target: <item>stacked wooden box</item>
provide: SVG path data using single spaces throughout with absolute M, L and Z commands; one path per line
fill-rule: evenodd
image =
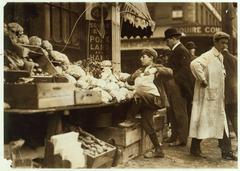
M 74 93 L 74 100 L 76 105 L 80 105 L 93 104 L 98 104 L 102 103 L 101 96 L 102 98 L 101 92 L 99 91 L 86 90 L 82 90 L 78 89 L 80 90 L 75 90 Z
M 92 131 L 92 135 L 93 134 L 100 139 L 104 141 L 108 142 L 112 141 L 113 144 L 115 144 L 118 150 L 118 158 L 117 163 L 125 163 L 134 158 L 140 155 L 153 148 L 153 146 L 149 137 L 143 129 L 140 124 L 140 122 L 137 122 L 139 123 L 131 127 L 126 128 L 116 127 L 108 127 Z M 154 127 L 157 133 L 158 138 L 160 143 L 162 142 L 162 137 L 163 127 L 165 122 L 166 110 L 165 108 L 164 108 L 157 111 L 156 112 L 153 118 L 154 120 Z
M 124 163 L 140 155 L 141 153 L 141 127 L 139 123 L 138 124 L 131 127 L 126 128 L 116 127 L 109 127 L 101 129 L 95 130 L 94 131 L 94 135 L 98 137 L 98 138 L 108 142 L 111 141 L 115 144 L 118 150 L 117 164 L 118 163 Z
M 120 156 L 118 162 L 121 163 L 125 163 L 141 154 L 141 129 L 140 124 L 137 124 L 137 125 L 127 128 L 120 128 L 116 129 L 116 133 L 120 134 L 114 138 L 118 141 L 116 141 L 116 144 L 120 152 Z M 119 141 L 120 140 L 122 141 Z
M 107 150 L 97 154 L 91 154 L 87 149 L 83 149 L 83 153 L 78 155 L 76 159 L 76 154 L 69 153 L 67 157 L 66 156 L 66 151 L 64 155 L 60 153 L 62 153 L 67 145 L 63 145 L 64 140 L 68 141 L 70 140 L 66 136 L 67 134 L 71 134 L 76 132 L 72 132 L 61 134 L 59 135 L 65 135 L 65 138 L 58 139 L 62 141 L 57 146 L 56 140 L 54 146 L 54 141 L 47 140 L 46 143 L 45 150 L 43 167 L 46 168 L 76 168 L 80 162 L 82 166 L 77 168 L 109 168 L 112 167 L 113 162 L 116 150 L 116 147 L 112 146 L 112 145 L 97 139 L 96 137 L 86 132 L 81 130 L 81 134 L 83 133 L 86 135 L 90 136 L 95 139 L 99 142 L 101 141 L 107 148 Z M 72 148 L 77 149 L 71 144 L 75 145 L 70 141 L 70 145 L 67 150 L 72 150 Z M 63 158 L 70 158 L 74 160 L 74 163 L 67 159 L 63 159 L 62 155 L 65 157 Z M 79 139 L 78 138 L 78 142 L 82 143 L 84 142 Z M 78 162 L 76 166 L 76 162 L 76 161 Z M 75 162 L 75 166 L 73 165 Z
M 74 88 L 75 88 L 74 84 L 68 83 L 47 83 L 25 84 L 18 84 L 10 83 L 4 85 L 4 101 L 8 103 L 9 103 L 12 108 L 33 109 L 64 106 L 73 105 L 74 105 Z

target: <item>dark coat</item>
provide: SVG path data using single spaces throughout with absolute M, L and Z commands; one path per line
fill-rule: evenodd
M 228 52 L 224 52 L 223 55 L 224 56 L 223 63 L 226 71 L 225 84 L 225 108 L 226 114 L 231 122 L 232 125 L 234 129 L 236 136 L 238 133 L 238 127 L 237 120 L 238 122 L 237 116 L 238 112 L 237 111 L 237 58 Z
M 188 133 L 188 119 L 189 121 L 187 110 L 187 106 L 186 101 L 181 94 L 180 89 L 180 87 L 176 84 L 174 79 L 170 79 L 170 80 L 164 82 L 164 84 L 166 92 L 168 99 L 170 105 L 168 109 L 168 117 L 170 124 L 171 122 L 172 130 L 172 136 L 178 136 L 178 137 L 182 142 L 187 143 Z
M 169 57 L 169 59 L 168 63 L 170 68 L 172 68 L 173 72 L 173 76 L 175 81 L 180 87 L 182 95 L 186 98 L 189 103 L 192 100 L 194 87 L 194 78 L 192 74 L 190 69 L 191 55 L 187 49 L 181 44 L 180 44 L 172 51 L 172 53 Z
M 228 104 L 237 104 L 237 58 L 228 52 L 224 52 L 223 54 L 224 58 L 223 61 L 226 72 L 225 85 L 225 103 Z

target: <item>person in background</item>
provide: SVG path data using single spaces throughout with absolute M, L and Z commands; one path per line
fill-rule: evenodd
M 186 101 L 186 105 L 183 105 L 184 110 L 182 111 L 187 111 L 186 116 L 184 114 L 184 117 L 186 117 L 188 121 L 187 123 L 187 127 L 189 127 L 189 121 L 191 113 L 192 99 L 193 95 L 194 83 L 194 78 L 191 72 L 190 68 L 191 56 L 189 52 L 180 41 L 181 35 L 175 28 L 169 28 L 164 32 L 165 36 L 164 40 L 165 40 L 167 45 L 171 50 L 173 55 L 169 56 L 168 65 L 173 71 L 173 78 L 176 84 L 178 91 L 180 91 L 180 94 L 185 101 Z M 173 142 L 168 145 L 173 146 L 177 146 L 186 145 L 188 139 L 182 140 L 178 138 Z
M 208 51 L 204 53 L 199 57 L 192 61 L 190 66 L 192 72 L 196 79 L 194 92 L 192 112 L 190 124 L 190 128 L 189 135 L 192 139 L 190 150 L 190 153 L 194 156 L 201 156 L 201 151 L 200 144 L 202 139 L 211 138 L 217 138 L 219 141 L 219 147 L 221 148 L 222 158 L 228 160 L 237 160 L 237 157 L 233 155 L 231 147 L 231 141 L 229 137 L 229 133 L 226 115 L 225 113 L 224 92 L 225 74 L 226 76 L 225 69 L 223 63 L 223 56 L 222 54 L 225 48 L 226 49 L 228 45 L 229 35 L 223 32 L 216 32 L 213 37 L 214 46 Z
M 159 143 L 153 124 L 153 115 L 155 110 L 162 108 L 168 105 L 168 101 L 162 82 L 165 79 L 172 76 L 172 70 L 164 67 L 162 65 L 158 65 L 153 62 L 155 58 L 159 55 L 157 53 L 154 49 L 151 48 L 142 50 L 140 59 L 142 64 L 142 67 L 134 72 L 127 80 L 128 84 L 135 86 L 135 92 L 131 107 L 130 108 L 127 113 L 126 120 L 118 125 L 124 127 L 128 127 L 134 125 L 135 121 L 135 116 L 140 113 L 141 115 L 141 121 L 143 129 L 145 130 L 154 146 L 154 150 L 149 152 L 144 155 L 144 157 L 149 158 L 158 157 L 163 158 L 164 154 L 162 149 Z
M 195 56 L 196 48 L 197 48 L 194 42 L 192 41 L 190 41 L 186 43 L 185 46 L 189 51 L 191 55 L 191 60 L 193 60 L 197 58 L 196 54 Z
M 178 139 L 182 142 L 187 142 L 188 134 L 188 120 L 186 106 L 186 101 L 181 94 L 181 92 L 179 88 L 176 84 L 173 78 L 170 79 L 163 82 L 165 88 L 169 103 L 169 107 L 167 107 L 167 118 L 168 122 L 170 125 L 171 132 L 171 136 L 169 138 L 164 140 L 165 141 L 163 142 L 170 143 L 169 146 Z M 169 56 L 171 56 L 171 50 L 167 50 L 163 53 L 161 62 L 164 66 L 168 66 L 168 60 Z
M 225 86 L 225 108 L 226 114 L 231 123 L 231 124 L 236 135 L 237 137 L 238 133 L 238 129 L 237 122 L 238 121 L 237 116 L 237 58 L 229 52 L 227 48 L 225 50 L 224 48 L 223 55 L 224 56 L 223 63 L 226 71 Z

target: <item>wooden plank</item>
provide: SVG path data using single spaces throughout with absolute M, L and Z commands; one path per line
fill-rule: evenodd
M 101 96 L 101 92 L 99 91 L 83 90 L 75 90 L 74 92 L 74 96 L 75 104 L 97 104 L 102 103 Z
M 39 98 L 41 99 L 33 98 L 24 98 L 26 97 L 20 98 L 15 98 L 14 101 L 11 102 L 10 106 L 21 109 L 38 109 L 42 108 L 59 107 L 71 105 L 75 105 L 74 104 L 73 92 L 72 95 L 65 96 L 53 97 Z
M 106 103 L 98 104 L 82 105 L 66 106 L 61 106 L 52 108 L 34 109 L 29 108 L 27 109 L 21 109 L 17 108 L 9 109 L 4 109 L 5 114 L 6 113 L 23 114 L 33 114 L 45 112 L 53 112 L 67 110 L 83 109 L 96 108 L 100 108 L 112 106 L 118 106 L 119 104 L 115 102 L 111 102 L 113 103 L 109 103 L 105 104 Z
M 35 85 L 38 87 L 36 87 L 38 94 L 38 98 L 55 97 L 67 96 L 71 96 L 74 97 L 74 91 L 75 87 L 74 84 L 68 83 L 39 83 Z M 74 104 L 73 102 L 72 106 Z
M 136 157 L 140 155 L 140 141 L 138 141 L 126 147 L 122 146 L 118 146 L 118 148 L 120 152 L 120 157 L 118 161 L 118 163 L 125 163 Z
M 121 56 L 120 51 L 121 47 L 120 42 L 121 44 L 120 33 L 121 35 L 120 30 L 120 9 L 119 5 L 115 4 L 116 5 L 112 5 L 111 11 L 112 17 L 111 15 L 112 27 L 112 62 L 113 72 L 116 73 L 121 72 Z
M 55 97 L 43 98 L 39 99 L 37 108 L 43 108 L 54 107 L 63 106 L 74 105 L 74 100 L 73 96 L 75 95 L 71 94 L 73 95 L 65 96 Z
M 73 84 L 65 83 L 39 83 L 37 84 L 5 84 L 5 101 L 9 103 L 11 107 L 18 108 L 42 108 L 53 107 L 70 105 L 74 105 L 74 91 L 73 93 L 74 86 Z
M 114 127 L 109 127 L 99 130 L 95 130 L 94 133 L 101 139 L 106 140 L 113 139 L 117 146 L 118 145 L 123 146 L 125 147 L 130 145 L 140 140 L 141 138 L 141 128 L 139 124 L 136 126 L 128 128 Z
M 30 84 L 4 84 L 4 101 L 11 103 L 14 99 L 23 98 L 21 97 L 32 98 L 37 98 L 37 94 L 36 87 L 34 85 Z
M 12 104 L 17 108 L 23 108 L 28 109 L 26 108 L 38 109 L 43 108 L 56 107 L 61 106 L 74 105 L 74 101 L 73 94 L 69 96 L 50 97 L 49 97 L 37 99 L 35 98 L 26 98 L 16 99 L 16 101 Z
M 92 157 L 88 155 L 87 156 L 87 167 L 90 168 L 98 168 L 107 167 L 105 166 L 111 167 L 113 160 L 116 148 L 111 149 L 113 150 L 104 153 L 97 157 Z M 108 163 L 107 165 L 105 164 Z M 109 163 L 110 161 L 110 165 Z

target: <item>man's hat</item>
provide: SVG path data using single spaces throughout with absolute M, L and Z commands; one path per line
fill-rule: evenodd
M 215 41 L 225 38 L 229 40 L 230 38 L 229 34 L 226 33 L 221 31 L 219 31 L 215 33 L 213 37 L 213 41 Z
M 194 42 L 192 41 L 190 41 L 186 43 L 185 46 L 186 48 L 190 50 L 191 49 L 196 49 L 196 46 Z
M 144 49 L 141 51 L 141 55 L 147 54 L 149 56 L 153 56 L 155 58 L 159 57 L 158 56 L 158 55 L 157 51 L 152 48 L 146 48 L 148 49 Z
M 164 40 L 165 40 L 173 36 L 179 36 L 183 35 L 174 28 L 168 28 L 164 33 L 165 37 Z

